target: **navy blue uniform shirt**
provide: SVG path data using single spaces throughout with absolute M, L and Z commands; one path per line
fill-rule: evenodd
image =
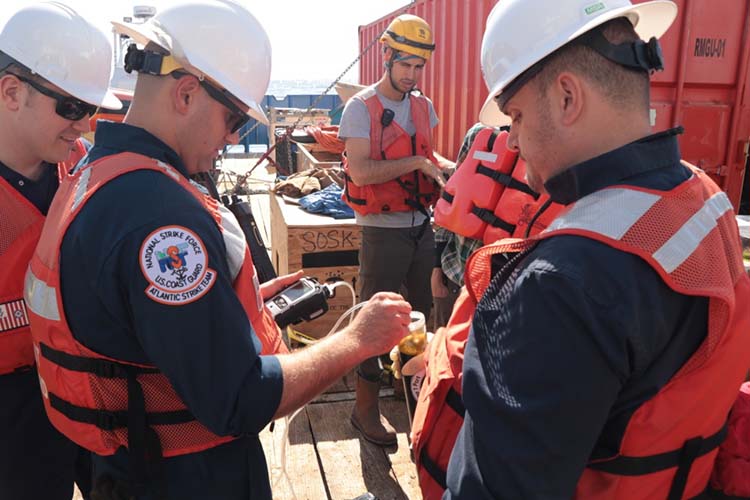
M 659 391 L 701 344 L 707 333 L 708 298 L 683 296 L 669 289 L 649 264 L 635 256 L 587 238 L 565 235 L 542 241 L 512 270 L 507 267 L 495 274 L 474 315 L 464 358 L 463 396 L 467 414 L 449 463 L 446 498 L 481 499 L 572 499 L 578 481 L 588 460 L 616 454 L 626 425 L 636 408 Z M 567 205 L 597 190 L 617 184 L 669 191 L 692 175 L 681 163 L 677 141 L 672 132 L 650 136 L 575 166 L 549 180 L 545 186 L 553 200 Z
M 57 164 L 43 163 L 42 174 L 39 179 L 32 181 L 8 167 L 0 162 L 0 176 L 18 191 L 23 196 L 35 206 L 43 215 L 46 215 L 52 200 L 59 184 L 57 173 Z
M 165 459 L 165 466 L 170 498 L 253 499 L 271 497 L 265 459 L 257 433 L 272 420 L 280 400 L 283 384 L 281 368 L 275 356 L 259 356 L 260 344 L 233 289 L 223 237 L 213 218 L 193 196 L 164 174 L 151 171 L 136 171 L 117 178 L 101 188 L 87 202 L 66 233 L 61 248 L 61 283 L 65 314 L 76 340 L 97 352 L 124 361 L 153 364 L 166 375 L 193 415 L 215 434 L 241 436 L 235 441 L 198 453 Z M 179 305 L 162 304 L 146 293 L 151 284 L 141 266 L 141 247 L 153 231 L 166 226 L 181 226 L 199 239 L 206 254 L 208 267 L 217 272 L 212 286 L 193 301 Z M 171 148 L 142 128 L 99 121 L 94 148 L 89 153 L 89 162 L 128 150 L 168 163 L 186 176 L 185 165 Z M 128 481 L 127 451 L 123 448 L 111 457 L 94 456 L 95 478 L 105 474 Z

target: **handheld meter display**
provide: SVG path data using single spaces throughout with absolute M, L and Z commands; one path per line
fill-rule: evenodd
M 304 320 L 309 321 L 318 317 L 328 311 L 327 298 L 332 295 L 327 287 L 310 278 L 303 278 L 286 288 L 264 303 L 281 329 L 291 324 L 297 324 Z

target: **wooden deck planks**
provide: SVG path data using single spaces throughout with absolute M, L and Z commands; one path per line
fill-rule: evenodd
M 381 410 L 398 431 L 398 448 L 382 448 L 365 441 L 351 425 L 349 421 L 353 402 L 328 403 L 308 405 L 308 413 L 313 434 L 328 488 L 332 500 L 344 500 L 354 498 L 368 491 L 382 500 L 422 499 L 417 483 L 415 465 L 411 462 L 407 436 L 408 424 L 403 401 L 399 401 L 392 398 L 381 398 Z
M 308 406 L 308 410 L 311 426 L 331 499 L 336 500 L 352 499 L 368 491 L 382 500 L 401 500 L 406 498 L 401 490 L 385 453 L 382 449 L 363 440 L 349 422 L 353 402 L 341 402 Z
M 283 419 L 276 422 L 273 434 L 267 429 L 262 432 L 260 436 L 266 455 L 274 500 L 324 500 L 328 498 L 318 460 L 313 437 L 311 433 L 307 411 L 303 409 L 291 422 L 289 429 L 289 444 L 284 451 L 282 444 L 285 424 Z M 286 475 L 282 466 L 284 452 L 286 456 Z
M 386 450 L 393 471 L 406 498 L 413 500 L 422 500 L 415 464 L 412 459 L 408 434 L 410 430 L 406 408 L 406 403 L 402 400 L 391 398 L 380 398 L 381 411 L 398 432 L 398 450 Z

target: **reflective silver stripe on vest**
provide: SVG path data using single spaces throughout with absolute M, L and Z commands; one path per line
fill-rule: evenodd
M 717 226 L 717 222 L 727 211 L 734 210 L 725 193 L 721 192 L 714 195 L 706 201 L 703 207 L 696 213 L 660 248 L 653 255 L 654 259 L 662 266 L 667 273 L 671 273 L 685 261 L 695 251 L 702 241 Z
M 37 278 L 29 268 L 26 275 L 25 280 L 24 296 L 28 309 L 37 315 L 49 320 L 60 321 L 60 316 L 56 299 L 56 289 L 47 285 L 47 284 Z
M 473 159 L 481 161 L 486 161 L 490 163 L 494 163 L 498 160 L 498 155 L 494 153 L 483 151 L 478 150 L 472 155 Z
M 567 229 L 580 229 L 595 232 L 619 241 L 624 235 L 661 197 L 654 194 L 622 188 L 612 188 L 595 192 L 577 201 L 570 210 L 564 213 L 553 221 L 544 232 Z
M 91 168 L 86 168 L 80 175 L 77 185 L 73 203 L 71 209 L 73 213 L 83 200 L 87 191 L 88 187 L 88 183 L 91 175 Z
M 163 169 L 167 175 L 171 176 L 175 181 L 180 181 L 180 175 L 174 168 L 167 164 L 161 161 L 157 161 L 157 166 Z M 201 185 L 191 180 L 191 184 L 192 183 L 197 186 Z M 208 194 L 207 189 L 204 194 Z

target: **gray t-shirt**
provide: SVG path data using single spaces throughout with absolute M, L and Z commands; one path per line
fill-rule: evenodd
M 338 135 L 343 140 L 350 138 L 359 138 L 370 139 L 370 118 L 368 108 L 361 99 L 350 99 L 345 106 L 342 116 Z M 355 212 L 357 224 L 364 226 L 399 228 L 416 226 L 421 225 L 426 217 L 418 211 L 402 212 L 362 215 Z M 412 135 L 417 132 L 411 116 L 410 99 L 406 98 L 400 101 L 393 101 L 378 93 L 376 93 L 384 108 L 394 111 L 394 121 L 409 134 Z M 430 115 L 430 127 L 433 128 L 440 122 L 429 99 L 428 104 Z

